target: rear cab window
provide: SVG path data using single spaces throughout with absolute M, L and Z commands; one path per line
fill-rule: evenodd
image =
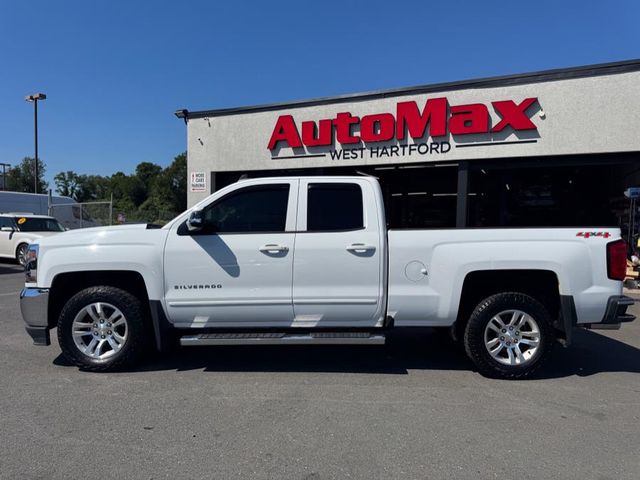
M 310 183 L 308 187 L 307 208 L 307 232 L 324 232 L 358 230 L 364 228 L 363 201 L 363 195 L 360 185 L 353 183 Z

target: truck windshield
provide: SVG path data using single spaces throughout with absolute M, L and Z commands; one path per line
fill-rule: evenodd
M 48 218 L 39 218 L 17 217 L 15 221 L 20 231 L 27 232 L 63 232 L 64 228 L 57 220 Z

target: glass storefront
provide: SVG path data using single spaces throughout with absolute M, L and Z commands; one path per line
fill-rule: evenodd
M 629 203 L 622 193 L 626 187 L 640 184 L 640 161 L 635 154 L 602 155 L 507 159 L 496 161 L 469 161 L 468 168 L 466 215 L 461 224 L 468 228 L 497 227 L 526 227 L 617 226 L 622 228 L 625 235 L 629 217 Z M 459 164 L 431 164 L 418 165 L 366 166 L 244 172 L 225 172 L 212 174 L 212 184 L 218 189 L 236 181 L 243 176 L 250 177 L 296 175 L 371 175 L 378 178 L 382 187 L 389 228 L 455 228 L 458 206 L 462 196 L 458 194 Z

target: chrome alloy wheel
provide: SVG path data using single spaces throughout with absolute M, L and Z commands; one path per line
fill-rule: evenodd
M 495 360 L 502 364 L 512 366 L 524 365 L 533 358 L 540 345 L 541 337 L 540 329 L 536 321 L 528 314 L 519 310 L 505 310 L 492 317 L 485 328 L 484 335 L 484 342 L 488 352 Z
M 127 340 L 128 326 L 125 316 L 119 309 L 109 303 L 101 302 L 94 302 L 81 309 L 75 317 L 72 324 L 72 337 L 75 344 L 81 353 L 93 359 L 106 359 L 117 353 Z
M 20 265 L 25 266 L 26 266 L 28 259 L 28 253 L 29 247 L 27 244 L 23 244 L 19 247 L 17 255 L 17 259 Z

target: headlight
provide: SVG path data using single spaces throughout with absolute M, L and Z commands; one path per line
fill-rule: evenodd
M 26 283 L 37 283 L 37 262 L 39 250 L 39 244 L 30 244 L 27 254 L 27 260 L 25 266 Z

